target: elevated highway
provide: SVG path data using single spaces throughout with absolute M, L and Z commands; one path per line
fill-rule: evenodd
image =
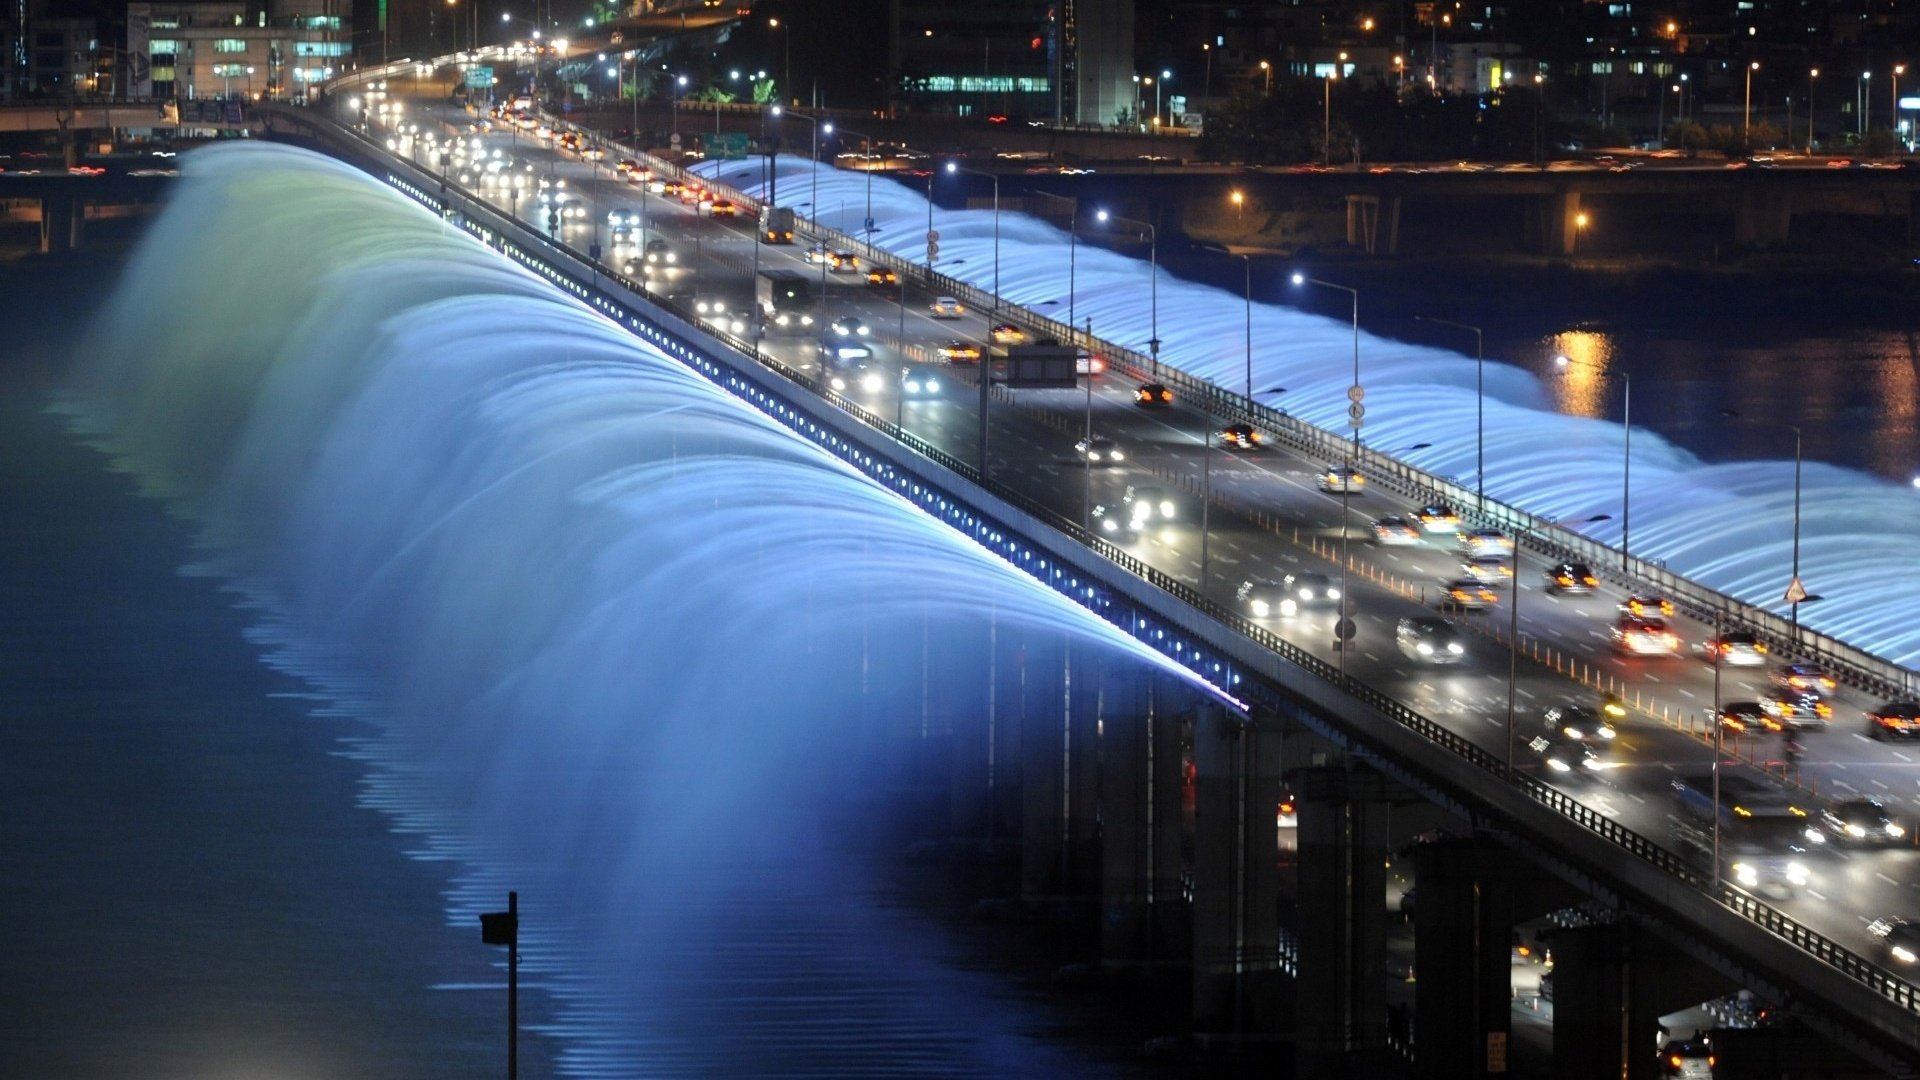
M 1190 870 L 1193 931 L 1185 952 L 1204 1002 L 1218 1004 L 1217 988 L 1293 964 L 1305 1012 L 1294 1035 L 1322 1056 L 1353 1052 L 1383 1039 L 1374 961 L 1377 873 L 1367 870 L 1396 802 L 1435 807 L 1587 897 L 1615 935 L 1640 928 L 1665 943 L 1660 957 L 1597 946 L 1584 953 L 1591 989 L 1684 954 L 1734 985 L 1750 987 L 1887 1071 L 1908 1072 L 1920 1057 L 1920 1005 L 1913 984 L 1874 953 L 1864 918 L 1894 904 L 1912 905 L 1909 850 L 1856 853 L 1822 865 L 1821 891 L 1769 900 L 1675 854 L 1666 831 L 1664 776 L 1715 755 L 1676 694 L 1695 697 L 1700 668 L 1660 673 L 1610 658 L 1590 641 L 1594 608 L 1535 595 L 1518 641 L 1483 627 L 1493 645 L 1457 674 L 1413 668 L 1379 648 L 1334 652 L 1328 615 L 1256 619 L 1232 599 L 1232 582 L 1197 573 L 1191 526 L 1119 544 L 1082 527 L 1092 470 L 1070 467 L 1080 391 L 996 396 L 991 481 L 970 460 L 976 416 L 961 399 L 908 413 L 904 400 L 832 393 L 807 348 L 733 332 L 723 319 L 700 326 L 682 301 L 739 295 L 748 266 L 793 258 L 660 199 L 656 226 L 695 252 L 698 289 L 686 293 L 592 263 L 585 231 L 543 239 L 456 182 L 392 157 L 320 116 L 277 113 L 273 127 L 358 162 L 782 421 L 1249 704 L 1248 723 L 1203 705 L 1193 734 L 1204 820 Z M 1165 370 L 1184 406 L 1163 420 L 1133 408 L 1127 388 L 1089 387 L 1085 410 L 1143 461 L 1133 479 L 1156 477 L 1216 510 L 1215 551 L 1272 565 L 1345 569 L 1355 582 L 1364 640 L 1382 641 L 1397 614 L 1421 610 L 1415 580 L 1444 564 L 1440 554 L 1361 551 L 1342 563 L 1328 537 L 1349 530 L 1349 507 L 1301 484 L 1340 440 Z M 1623 736 L 1626 766 L 1602 785 L 1568 784 L 1508 763 L 1513 734 L 1492 708 L 1509 643 L 1530 660 L 1519 688 L 1532 708 L 1606 687 L 1631 690 L 1641 712 Z M 1465 1018 L 1460 1002 L 1506 999 L 1484 960 L 1507 951 L 1503 927 L 1476 954 L 1460 933 L 1423 935 L 1420 1071 L 1461 1076 L 1486 1067 L 1481 1043 L 1438 1035 Z M 1302 787 L 1301 946 L 1245 912 L 1271 909 L 1273 883 L 1258 854 L 1275 829 L 1270 810 L 1284 770 Z M 1574 1016 L 1563 1037 L 1577 1076 L 1640 1073 L 1652 1062 L 1622 1051 L 1621 1026 Z M 1651 567 L 1637 565 L 1627 587 L 1664 586 L 1699 616 L 1778 634 L 1767 613 L 1749 611 Z M 1284 453 L 1236 460 L 1215 481 L 1204 433 L 1226 418 L 1257 423 Z M 1397 499 L 1470 501 L 1463 491 L 1377 456 L 1364 465 Z M 927 295 L 958 295 L 979 310 L 987 298 L 959 282 L 866 250 Z M 1871 701 L 1899 674 L 1834 642 L 1825 647 Z M 1549 530 L 1551 538 L 1519 567 L 1522 580 L 1544 559 L 1580 554 L 1599 564 L 1601 549 L 1570 532 Z M 1865 741 L 1831 746 L 1840 777 L 1901 765 Z M 571 163 L 597 214 L 638 201 L 626 186 Z M 952 331 L 916 320 L 913 333 L 881 343 L 911 362 Z M 840 300 L 879 319 L 891 306 L 850 282 Z M 1456 879 L 1454 888 L 1491 895 L 1512 879 L 1492 873 Z M 1144 375 L 1150 361 L 1091 340 L 1129 374 Z M 1486 521 L 1512 526 L 1540 524 L 1509 508 L 1490 507 Z M 1030 312 L 1019 321 L 1074 341 L 1076 332 Z M 1616 1012 L 1641 1025 L 1646 1005 L 1620 1001 Z M 1447 907 L 1438 876 L 1421 904 Z M 1218 846 L 1206 820 L 1243 840 Z M 855 239 L 814 230 L 831 243 L 862 251 Z M 1744 754 L 1766 767 L 1765 747 L 1747 743 Z M 1105 858 L 1125 862 L 1138 852 L 1109 847 Z M 1286 760 L 1274 743 L 1311 749 Z

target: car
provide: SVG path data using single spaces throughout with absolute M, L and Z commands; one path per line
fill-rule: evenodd
M 1135 403 L 1143 407 L 1170 407 L 1175 399 L 1172 391 L 1161 383 L 1145 383 L 1135 389 Z
M 670 247 L 665 240 L 655 239 L 648 241 L 645 247 L 644 260 L 648 265 L 671 266 L 677 264 L 677 255 Z
M 1676 655 L 1680 645 L 1679 639 L 1664 620 L 1656 617 L 1640 617 L 1623 613 L 1616 622 L 1611 634 L 1612 646 L 1625 655 L 1662 657 Z
M 1695 1039 L 1670 1040 L 1659 1050 L 1659 1066 L 1661 1076 L 1670 1080 L 1713 1080 L 1717 1058 L 1706 1041 Z
M 856 389 L 864 393 L 876 393 L 884 386 L 885 380 L 882 375 L 863 364 L 855 364 L 848 367 L 836 369 L 825 376 L 828 383 L 836 393 L 844 393 Z
M 1786 726 L 1796 728 L 1823 728 L 1830 723 L 1833 708 L 1817 690 L 1776 687 L 1761 696 L 1760 705 L 1766 713 Z
M 1897 700 L 1887 702 L 1866 714 L 1868 735 L 1876 739 L 1901 738 L 1913 738 L 1920 735 L 1920 703 L 1912 700 Z
M 1443 607 L 1465 611 L 1480 611 L 1498 604 L 1498 595 L 1489 587 L 1469 578 L 1444 582 L 1441 603 Z
M 1891 916 L 1872 921 L 1868 927 L 1869 933 L 1881 940 L 1896 971 L 1912 971 L 1920 962 L 1920 925 L 1901 917 Z
M 900 392 L 903 397 L 923 399 L 937 397 L 942 391 L 943 383 L 935 374 L 933 370 L 923 365 L 903 366 L 900 371 Z
M 1767 661 L 1768 646 L 1750 632 L 1734 631 L 1709 638 L 1697 647 L 1710 663 L 1716 661 L 1725 665 L 1751 667 L 1764 666 Z
M 1408 657 L 1417 661 L 1436 664 L 1461 662 L 1464 658 L 1466 650 L 1459 630 L 1449 621 L 1442 618 L 1422 616 L 1400 618 L 1396 632 L 1396 640 L 1401 652 Z
M 1599 582 L 1597 576 L 1585 563 L 1562 562 L 1546 570 L 1546 587 L 1548 591 L 1571 595 L 1592 593 L 1598 586 Z
M 1331 465 L 1319 474 L 1317 481 L 1318 488 L 1321 492 L 1344 494 L 1359 494 L 1364 492 L 1366 477 L 1350 465 Z
M 1907 831 L 1903 825 L 1888 814 L 1880 800 L 1869 797 L 1855 797 L 1836 801 L 1822 810 L 1817 821 L 1817 826 L 1833 844 L 1859 846 L 1900 844 L 1905 842 Z
M 1790 663 L 1769 672 L 1769 681 L 1777 686 L 1798 690 L 1810 689 L 1823 694 L 1834 691 L 1837 687 L 1837 680 L 1823 668 L 1809 663 Z
M 1672 600 L 1664 596 L 1641 594 L 1635 594 L 1627 597 L 1619 606 L 1620 610 L 1630 615 L 1664 618 L 1674 617 L 1676 609 Z
M 1778 733 L 1784 730 L 1783 722 L 1768 713 L 1758 701 L 1747 700 L 1725 702 L 1721 705 L 1718 715 L 1722 730 L 1738 734 Z
M 1481 556 L 1468 559 L 1461 564 L 1462 575 L 1485 584 L 1497 587 L 1505 587 L 1511 584 L 1514 571 L 1508 560 L 1495 556 Z
M 863 365 L 873 357 L 873 350 L 866 343 L 853 339 L 834 336 L 827 336 L 820 339 L 816 348 L 822 363 L 826 367 Z
M 640 221 L 640 215 L 637 210 L 629 208 L 616 208 L 608 212 L 607 217 L 608 224 L 615 229 L 630 228 L 638 225 Z
M 855 273 L 859 271 L 861 266 L 859 257 L 854 253 L 846 251 L 833 251 L 828 258 L 827 265 L 830 272 L 837 273 Z
M 949 296 L 938 297 L 929 307 L 928 312 L 929 317 L 936 319 L 959 319 L 965 315 L 965 308 L 957 299 Z
M 1430 504 L 1416 511 L 1414 516 L 1424 531 L 1452 535 L 1457 532 L 1460 521 L 1458 514 L 1453 508 L 1444 504 Z
M 1324 606 L 1337 604 L 1341 597 L 1340 586 L 1325 573 L 1311 571 L 1287 573 L 1282 580 L 1282 585 L 1300 606 Z
M 657 190 L 662 194 L 677 197 L 683 195 L 687 188 L 686 182 L 678 180 L 663 180 Z
M 1587 740 L 1570 737 L 1555 729 L 1550 728 L 1536 733 L 1526 741 L 1526 748 L 1539 758 L 1549 773 L 1568 774 L 1598 771 L 1606 767 L 1607 762 L 1600 747 Z
M 886 288 L 897 286 L 898 282 L 898 276 L 893 270 L 885 268 L 874 268 L 868 270 L 866 274 L 867 285 Z
M 1459 549 L 1472 556 L 1497 555 L 1512 555 L 1515 546 L 1512 537 L 1499 530 L 1490 529 L 1464 530 L 1455 533 Z
M 844 314 L 834 318 L 830 324 L 830 328 L 833 333 L 845 337 L 865 337 L 870 335 L 870 329 L 859 317 Z
M 1230 449 L 1251 450 L 1258 449 L 1264 440 L 1262 434 L 1250 424 L 1242 423 L 1232 423 L 1221 429 L 1220 437 L 1222 446 Z
M 695 302 L 695 309 L 701 321 L 721 331 L 739 335 L 747 333 L 748 327 L 745 310 L 729 310 L 726 302 L 716 299 L 700 299 Z
M 805 249 L 803 256 L 806 263 L 810 265 L 828 263 L 831 258 L 831 249 L 823 242 L 816 242 Z
M 738 206 L 730 200 L 720 199 L 714 201 L 708 209 L 708 213 L 714 217 L 738 217 Z
M 1105 357 L 1098 354 L 1081 352 L 1076 355 L 1076 374 L 1092 376 L 1102 374 L 1106 370 L 1107 364 Z
M 1142 529 L 1153 524 L 1173 521 L 1178 519 L 1178 505 L 1169 489 L 1154 485 L 1128 485 L 1123 498 L 1129 510 L 1129 523 L 1135 530 Z
M 1376 538 L 1376 542 L 1384 546 L 1410 546 L 1420 544 L 1422 537 L 1421 529 L 1405 517 L 1390 515 L 1375 520 L 1372 524 L 1372 529 Z
M 1236 590 L 1236 598 L 1244 605 L 1251 616 L 1255 618 L 1296 615 L 1299 608 L 1298 602 L 1288 591 L 1283 583 L 1265 579 L 1252 579 L 1243 582 Z
M 1610 741 L 1616 737 L 1617 731 L 1605 709 L 1578 703 L 1568 703 L 1548 708 L 1543 714 L 1544 726 L 1571 739 L 1589 741 Z
M 686 205 L 698 205 L 704 200 L 710 200 L 711 196 L 705 189 L 694 183 L 688 183 L 683 185 L 682 189 L 679 193 L 679 200 Z
M 1075 448 L 1083 463 L 1088 466 L 1119 464 L 1125 459 L 1124 451 L 1110 438 L 1096 436 L 1090 439 L 1082 439 L 1076 443 Z
M 938 354 L 941 359 L 950 363 L 979 363 L 982 354 L 980 346 L 974 343 L 957 339 L 947 342 L 939 348 Z
M 1024 344 L 1028 341 L 1028 333 L 1019 326 L 1009 323 L 1001 323 L 993 326 L 990 331 L 990 339 L 992 343 L 1001 345 Z

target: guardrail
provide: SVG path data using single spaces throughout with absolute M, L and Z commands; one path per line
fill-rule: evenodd
M 1533 777 L 1507 774 L 1505 760 L 1242 616 L 1016 490 L 980 477 L 977 469 L 835 393 L 817 379 L 765 355 L 755 355 L 750 340 L 706 333 L 859 422 L 866 428 L 986 491 L 1001 503 L 1092 552 L 1102 561 L 1370 709 L 1492 782 L 1460 797 L 1480 804 L 1506 790 L 1603 840 L 1689 891 L 1796 949 L 1900 1012 L 1898 1022 L 1874 1025 L 1888 1035 L 1897 1027 L 1909 1050 L 1920 1037 L 1920 988 L 1718 879 L 1659 844 Z M 1007 556 L 1014 565 L 1189 668 L 1232 685 L 1240 680 L 1230 650 L 1209 656 L 1178 638 L 1167 640 L 1169 625 L 1148 607 L 1130 614 L 1113 610 L 1128 597 L 1085 586 L 1064 567 L 1013 541 L 1026 535 L 1019 526 L 984 509 L 962 492 L 932 484 L 838 436 L 785 398 L 774 400 L 763 386 L 741 382 L 734 369 L 714 359 L 709 344 L 604 291 L 600 278 L 634 289 L 641 284 L 599 270 L 583 253 L 552 241 L 539 241 L 552 255 L 542 255 L 506 239 L 509 231 L 527 229 L 460 191 L 493 225 L 468 216 L 462 225 L 486 243 L 623 322 L 725 388 L 754 402 L 797 435 L 832 452 L 876 481 Z M 388 181 L 444 215 L 448 204 L 429 189 L 442 179 L 415 168 L 411 182 L 389 172 Z M 1296 693 L 1254 671 L 1262 697 L 1289 704 Z M 693 328 L 697 317 L 658 297 L 647 300 Z M 1375 740 L 1365 745 L 1366 755 L 1391 762 L 1395 751 Z M 1416 777 L 1432 775 L 1431 767 L 1406 760 Z

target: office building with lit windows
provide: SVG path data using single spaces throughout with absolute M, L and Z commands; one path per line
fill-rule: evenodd
M 193 99 L 224 97 L 277 100 L 303 100 L 311 87 L 343 69 L 352 50 L 351 0 L 269 0 L 264 4 L 242 0 L 185 0 L 181 2 L 131 2 L 127 9 L 127 44 L 134 96 Z
M 1072 125 L 1105 126 L 1134 115 L 1134 0 L 976 0 L 967 4 L 914 0 L 890 0 L 891 67 L 896 107 L 915 112 L 1041 120 Z

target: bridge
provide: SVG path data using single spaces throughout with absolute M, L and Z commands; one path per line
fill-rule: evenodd
M 417 167 L 317 112 L 270 110 L 270 133 L 327 150 L 372 172 L 886 486 L 1214 684 L 1219 697 L 1125 672 L 1087 671 L 1066 651 L 1026 658 L 1026 689 L 993 685 L 954 738 L 953 805 L 970 821 L 993 815 L 1019 822 L 1025 894 L 1096 901 L 1103 909 L 1102 962 L 1114 967 L 1176 965 L 1193 971 L 1195 1023 L 1202 1031 L 1285 1034 L 1308 1065 L 1402 1051 L 1422 1076 L 1491 1073 L 1507 1032 L 1509 927 L 1557 911 L 1556 1076 L 1647 1075 L 1654 1015 L 1737 985 L 1783 1005 L 1805 1029 L 1852 1049 L 1874 1068 L 1910 1076 L 1920 1061 L 1920 1007 L 1912 981 L 1794 912 L 1674 853 L 1669 838 L 1596 807 L 1582 793 L 1511 765 L 1494 740 L 1424 714 L 1344 656 L 1332 656 L 1082 524 L 1075 485 L 1049 491 L 1041 479 L 981 470 L 951 440 L 909 430 L 759 340 L 727 332 L 555 236 L 543 237 L 436 170 Z M 1383 993 L 1383 848 L 1441 828 L 1456 835 L 1418 846 L 1417 970 L 1412 1048 L 1389 1032 Z M 1326 460 L 1342 440 L 1032 312 L 1019 313 L 1026 325 L 1102 351 L 1127 375 L 1155 375 L 1210 419 L 1252 422 L 1290 453 Z M 1777 616 L 1742 606 L 1653 566 L 1626 561 L 1624 576 L 1786 647 L 1795 640 Z M 966 284 L 814 225 L 807 231 L 888 267 L 916 288 L 985 309 L 994 300 Z M 1283 786 L 1297 793 L 1299 854 L 1294 925 L 1274 919 L 1283 882 L 1273 860 Z M 1471 491 L 1370 453 L 1362 468 L 1405 498 L 1472 504 Z M 1051 720 L 1019 728 L 1016 786 L 984 764 L 994 719 L 1045 700 Z M 1488 504 L 1483 522 L 1547 534 L 1541 555 L 1599 558 L 1606 549 L 1509 508 Z M 1868 692 L 1885 692 L 1902 673 L 1837 641 L 1810 644 Z M 1533 643 L 1527 685 L 1563 684 L 1562 697 L 1585 686 L 1569 658 Z M 1226 515 L 1277 544 L 1292 526 L 1229 494 L 1208 492 Z M 1192 760 L 1193 830 L 1183 836 L 1183 757 Z M 1699 744 L 1700 731 L 1650 727 L 1636 737 Z M 743 244 L 718 248 L 717 264 L 744 266 Z M 999 409 L 999 425 L 1034 424 L 1020 406 Z M 1376 572 L 1351 556 L 1338 564 L 1359 578 Z M 1284 986 L 1293 987 L 1291 1010 L 1274 1005 Z M 1385 602 L 1395 583 L 1381 579 L 1374 602 Z M 751 210 L 753 198 L 720 188 Z M 1336 554 L 1309 539 L 1316 558 Z

